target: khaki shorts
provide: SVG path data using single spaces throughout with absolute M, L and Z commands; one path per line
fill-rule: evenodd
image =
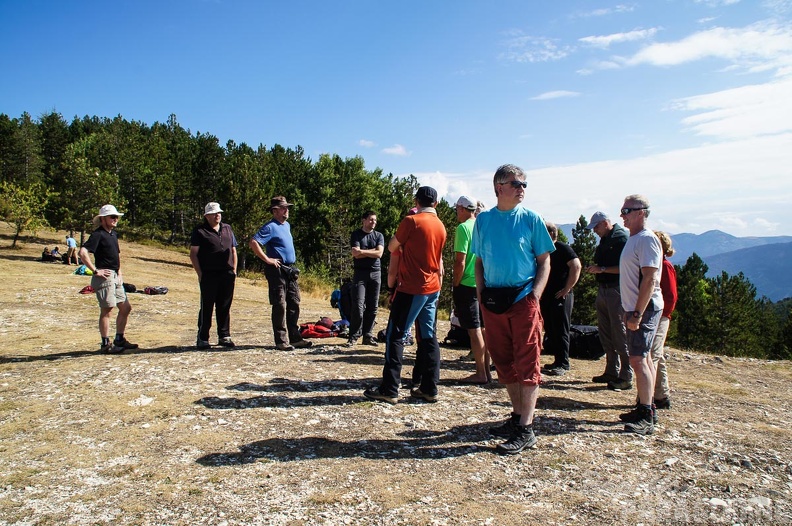
M 127 300 L 126 293 L 123 287 L 123 281 L 118 276 L 117 272 L 111 271 L 111 277 L 106 279 L 103 277 L 94 275 L 91 280 L 91 285 L 94 289 L 100 308 L 113 308 Z

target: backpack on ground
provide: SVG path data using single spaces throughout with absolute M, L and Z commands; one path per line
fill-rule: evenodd
M 318 323 L 308 323 L 300 325 L 300 333 L 303 338 L 321 338 L 336 337 L 339 332 Z
M 442 342 L 444 346 L 456 348 L 463 348 L 467 349 L 471 348 L 471 343 L 469 334 L 467 330 L 455 325 L 451 325 L 447 335 Z
M 569 354 L 570 358 L 574 358 L 592 360 L 597 360 L 602 357 L 605 353 L 599 338 L 598 330 L 597 326 L 575 325 L 570 326 L 570 347 Z
M 159 286 L 151 287 L 148 286 L 144 288 L 143 293 L 149 295 L 163 295 L 168 293 L 169 289 L 163 286 Z

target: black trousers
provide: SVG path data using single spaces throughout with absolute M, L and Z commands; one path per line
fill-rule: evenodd
M 281 270 L 268 264 L 265 268 L 265 275 L 267 279 L 269 288 L 269 300 L 272 307 L 272 322 L 275 344 L 297 342 L 302 340 L 299 329 L 300 301 L 300 293 L 298 284 L 296 279 L 287 278 Z
M 236 276 L 231 270 L 226 271 L 214 271 L 202 272 L 202 278 L 200 282 L 201 304 L 198 319 L 198 340 L 209 341 L 209 335 L 212 324 L 213 309 L 216 316 L 218 338 L 230 337 L 230 310 L 233 298 Z
M 570 336 L 571 316 L 575 297 L 571 291 L 563 300 L 552 297 L 548 300 L 543 299 L 540 303 L 541 313 L 544 321 L 545 337 L 545 352 L 555 356 L 553 367 L 570 368 L 569 358 Z
M 350 339 L 358 339 L 361 335 L 374 338 L 373 329 L 378 308 L 378 304 L 381 281 L 381 272 L 379 270 L 375 271 L 355 272 L 353 279 L 353 302 L 350 323 Z

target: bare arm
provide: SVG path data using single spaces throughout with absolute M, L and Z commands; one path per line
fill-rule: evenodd
M 647 307 L 651 299 L 651 295 L 659 280 L 659 273 L 657 268 L 653 267 L 641 267 L 642 280 L 640 284 L 638 298 L 635 306 L 635 310 L 643 314 Z M 641 319 L 632 317 L 629 313 L 625 313 L 625 323 L 628 329 L 633 330 L 637 330 L 640 325 Z
M 249 242 L 249 246 L 253 252 L 259 259 L 263 260 L 266 264 L 276 266 L 274 267 L 279 268 L 281 264 L 281 261 L 277 259 L 268 257 L 262 247 L 255 239 L 251 238 Z
M 389 252 L 392 253 L 397 250 L 401 247 L 401 244 L 395 236 L 394 235 L 389 242 L 388 247 Z
M 366 258 L 381 258 L 384 252 L 384 246 L 379 245 L 375 248 L 371 249 L 362 249 L 357 246 L 353 246 L 351 250 L 353 258 L 357 259 Z
M 202 271 L 199 264 L 198 255 L 199 247 L 191 244 L 189 256 L 193 267 L 197 275 L 200 283 L 202 277 Z
M 453 267 L 452 285 L 455 287 L 459 286 L 464 272 L 466 261 L 466 253 L 460 252 L 455 252 L 455 259 Z
M 231 248 L 232 252 L 232 258 L 233 272 L 235 276 L 237 274 L 238 262 L 237 250 L 235 246 Z
M 536 257 L 537 269 L 533 284 L 533 288 L 531 294 L 533 294 L 538 301 L 540 299 L 545 288 L 548 280 L 550 269 L 550 263 L 549 252 L 546 252 Z
M 558 299 L 563 299 L 568 295 L 579 279 L 582 267 L 579 258 L 574 258 L 567 263 L 569 270 L 568 276 L 564 288 L 556 293 L 555 297 Z

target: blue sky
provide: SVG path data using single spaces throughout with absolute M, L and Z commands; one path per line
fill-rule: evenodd
M 54 109 L 70 120 L 76 115 L 119 116 L 152 124 L 174 114 L 183 127 L 252 145 L 302 147 L 313 160 L 323 153 L 364 157 L 367 167 L 400 176 L 413 173 L 451 202 L 462 193 L 494 205 L 491 177 L 498 165 L 512 162 L 529 171 L 525 204 L 557 223 L 571 223 L 600 209 L 616 218 L 625 194 L 643 193 L 653 202 L 650 225 L 673 233 L 721 230 L 740 236 L 792 235 L 792 223 L 786 214 L 792 203 L 792 0 L 493 1 L 473 0 L 367 1 L 139 0 L 89 1 L 0 0 L 0 112 L 16 118 L 25 110 L 35 117 Z

